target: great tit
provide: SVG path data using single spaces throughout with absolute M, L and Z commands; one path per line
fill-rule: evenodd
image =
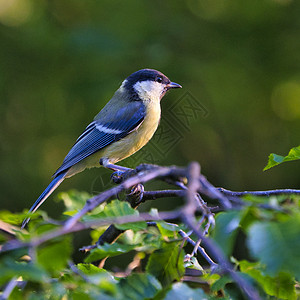
M 111 99 L 97 115 L 78 138 L 61 165 L 53 175 L 54 179 L 39 197 L 28 212 L 35 212 L 39 207 L 59 185 L 64 179 L 72 176 L 82 171 L 87 168 L 102 166 L 113 170 L 123 171 L 127 169 L 114 164 L 133 154 L 144 146 L 151 139 L 157 128 L 160 120 L 161 112 L 160 101 L 168 90 L 174 88 L 181 88 L 181 85 L 170 81 L 166 76 L 157 70 L 149 69 L 142 69 L 132 74 L 126 79 L 122 83 Z M 22 228 L 28 223 L 29 217 L 23 221 Z

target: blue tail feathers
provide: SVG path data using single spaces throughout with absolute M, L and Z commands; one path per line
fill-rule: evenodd
M 32 206 L 29 211 L 30 212 L 35 212 L 42 204 L 51 194 L 60 184 L 63 181 L 66 174 L 68 170 L 65 171 L 57 175 L 51 182 L 48 186 L 39 197 Z M 24 228 L 28 222 L 29 222 L 30 218 L 26 218 L 23 222 L 21 228 Z

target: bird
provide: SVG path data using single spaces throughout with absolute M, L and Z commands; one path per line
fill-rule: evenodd
M 153 69 L 142 69 L 133 73 L 124 80 L 113 96 L 109 101 L 95 117 L 94 119 L 77 139 L 75 143 L 64 159 L 61 165 L 54 174 L 51 182 L 30 208 L 29 213 L 35 212 L 62 182 L 63 180 L 83 171 L 87 168 L 103 166 L 114 171 L 123 172 L 129 169 L 122 166 L 116 165 L 116 163 L 130 156 L 147 144 L 154 134 L 158 127 L 161 116 L 161 109 L 160 102 L 168 90 L 175 88 L 183 88 L 180 84 L 173 82 L 161 72 Z M 23 222 L 21 228 L 24 228 L 31 218 L 27 217 Z

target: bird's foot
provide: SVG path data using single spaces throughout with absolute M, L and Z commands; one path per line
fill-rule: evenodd
M 121 171 L 123 172 L 131 170 L 130 168 L 125 167 L 113 164 L 111 164 L 107 158 L 102 158 L 99 160 L 99 164 L 104 167 L 110 169 L 114 171 Z
M 123 180 L 123 176 L 122 176 L 124 173 L 124 171 L 116 171 L 112 173 L 110 178 L 112 178 L 110 179 L 114 182 L 112 183 L 118 184 L 122 182 Z
M 142 202 L 143 197 L 144 193 L 144 187 L 143 185 L 139 183 L 131 187 L 128 194 L 127 193 L 126 200 L 132 205 L 130 206 L 135 207 Z

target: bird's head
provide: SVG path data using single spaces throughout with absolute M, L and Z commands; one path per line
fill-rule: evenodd
M 132 74 L 126 79 L 123 82 L 120 89 L 124 92 L 128 93 L 130 98 L 134 100 L 140 100 L 144 101 L 159 100 L 163 97 L 168 90 L 174 88 L 181 88 L 181 85 L 170 81 L 170 79 L 162 73 L 156 70 L 150 69 L 142 69 Z

